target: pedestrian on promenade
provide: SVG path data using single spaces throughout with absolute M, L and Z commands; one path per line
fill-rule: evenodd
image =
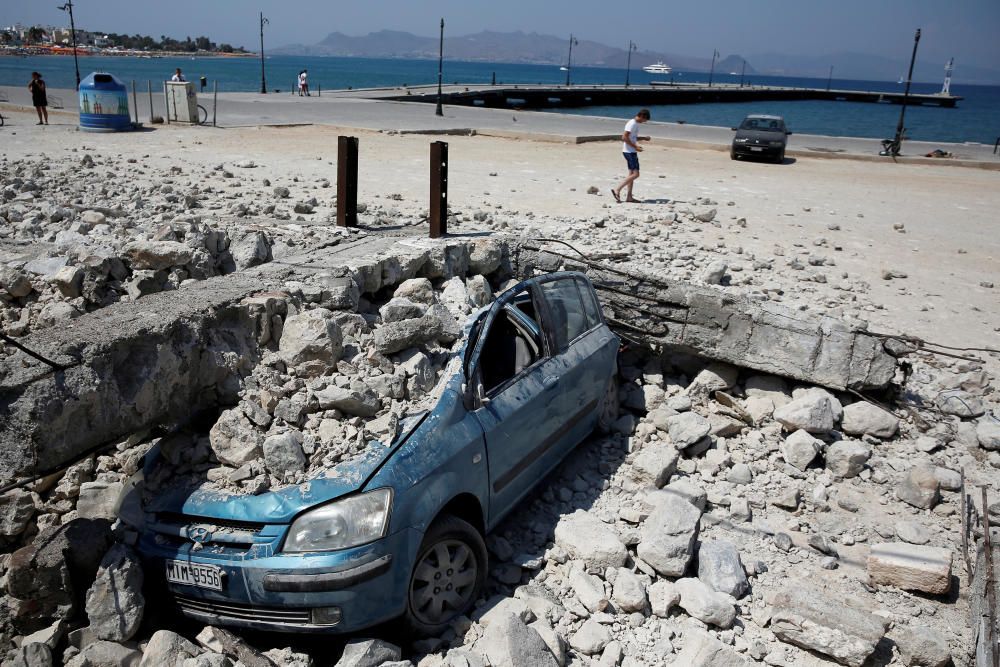
M 32 97 L 32 103 L 36 110 L 39 120 L 38 125 L 48 124 L 47 103 L 46 85 L 39 72 L 36 71 L 32 72 L 32 81 L 27 85 Z
M 303 69 L 298 76 L 299 96 L 305 95 L 306 96 L 310 96 L 307 78 L 307 70 Z
M 650 118 L 650 113 L 648 109 L 641 109 L 634 118 L 629 120 L 625 127 L 622 137 L 623 141 L 623 153 L 627 164 L 628 175 L 617 187 L 610 190 L 617 203 L 622 201 L 621 194 L 622 188 L 626 189 L 625 202 L 639 202 L 633 196 L 633 183 L 639 178 L 640 172 L 638 153 L 643 150 L 638 144 L 638 125 L 647 122 Z
M 171 78 L 171 81 L 176 82 L 185 82 L 186 80 L 182 72 L 181 68 L 177 67 L 174 74 Z

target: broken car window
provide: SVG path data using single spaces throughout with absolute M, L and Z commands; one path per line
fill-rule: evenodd
M 590 328 L 577 285 L 576 281 L 571 278 L 542 283 L 541 288 L 552 317 L 552 332 L 553 340 L 556 350 L 560 352 L 565 351 L 571 342 Z

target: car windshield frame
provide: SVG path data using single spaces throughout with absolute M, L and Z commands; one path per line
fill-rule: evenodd
M 783 119 L 752 117 L 748 117 L 744 119 L 739 128 L 740 130 L 762 132 L 770 132 L 783 133 L 787 130 Z M 773 122 L 775 127 L 770 127 Z

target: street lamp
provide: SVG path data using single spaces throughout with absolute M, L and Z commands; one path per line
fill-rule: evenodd
M 572 50 L 574 44 L 578 44 L 578 42 L 571 33 L 569 44 L 569 53 L 568 57 L 567 66 L 566 86 L 569 87 L 570 83 L 571 68 Z
M 740 87 L 743 88 L 745 69 L 746 65 L 746 61 L 747 60 L 743 59 L 742 64 L 742 66 L 740 78 Z
M 714 67 L 717 57 L 718 59 L 719 54 L 717 50 L 713 50 L 713 55 L 709 81 L 707 86 L 711 87 L 714 73 Z
M 637 50 L 637 45 L 630 41 L 629 44 L 627 62 L 627 68 L 625 84 L 626 89 L 629 85 L 630 71 L 630 65 L 631 53 Z
M 440 24 L 439 53 L 438 82 L 437 101 L 435 115 L 439 116 L 443 116 L 442 101 L 442 87 L 443 65 L 443 43 L 444 19 L 441 17 Z
M 831 87 L 832 75 L 834 67 L 832 64 L 829 69 L 827 88 L 826 87 L 827 91 L 829 91 Z
M 72 0 L 67 0 L 66 4 L 56 7 L 63 11 L 67 11 L 69 14 L 71 25 L 71 35 L 75 68 L 76 78 L 76 87 L 79 89 L 81 79 L 79 69 L 77 51 L 77 44 L 75 30 L 75 25 L 73 13 L 73 7 Z
M 260 50 L 261 72 L 261 94 L 266 94 L 265 62 L 264 55 L 264 26 L 269 23 L 269 20 L 264 17 L 262 11 L 260 14 Z
M 904 120 L 906 107 L 912 79 L 912 74 L 914 66 L 918 43 L 921 36 L 921 31 L 918 27 L 915 34 L 914 43 L 901 109 L 901 111 L 895 135 L 892 143 L 889 148 L 889 151 L 893 157 L 898 154 L 904 130 Z

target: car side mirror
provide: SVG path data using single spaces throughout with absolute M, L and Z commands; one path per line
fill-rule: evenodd
M 738 128 L 736 127 L 731 127 L 732 132 L 733 131 L 737 131 Z
M 785 134 L 787 135 L 791 135 L 793 134 L 792 131 L 788 130 L 786 130 Z

